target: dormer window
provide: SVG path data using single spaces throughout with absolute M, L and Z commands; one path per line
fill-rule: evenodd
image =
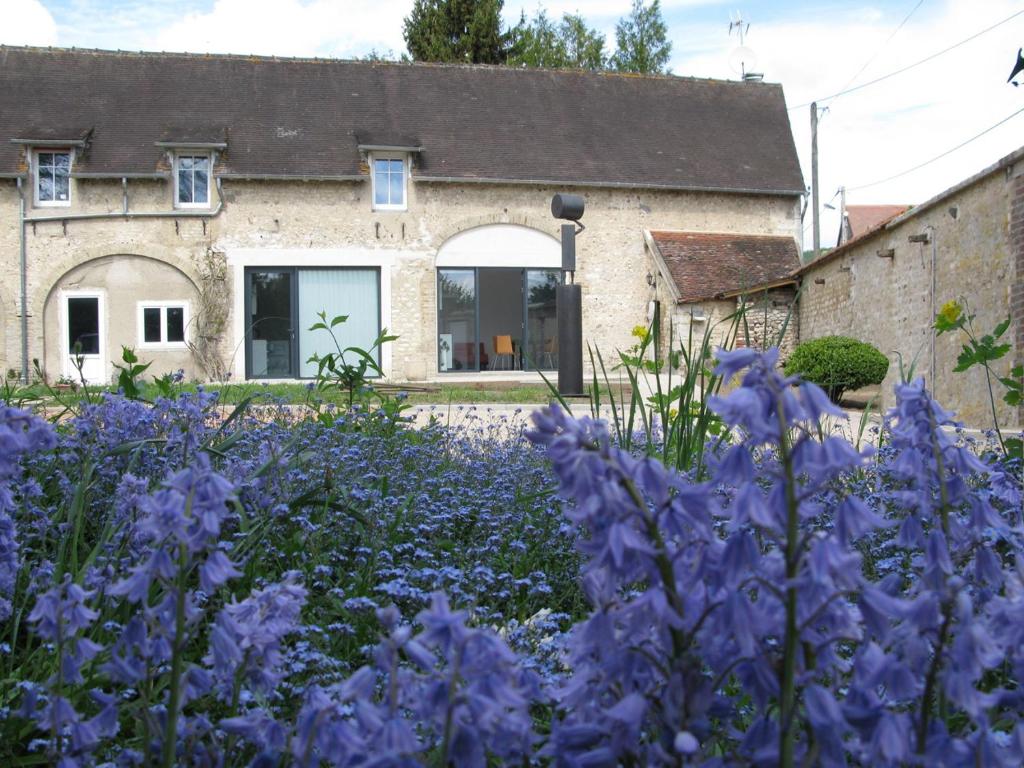
M 372 191 L 375 210 L 407 210 L 407 205 L 406 193 L 407 189 L 407 157 L 403 154 L 374 154 L 372 158 Z
M 34 172 L 35 178 L 34 188 L 35 204 L 39 206 L 70 206 L 70 176 L 72 160 L 72 153 L 67 150 L 48 150 L 35 152 Z
M 175 156 L 175 206 L 181 208 L 208 208 L 210 204 L 210 170 L 211 160 L 209 154 L 180 154 Z

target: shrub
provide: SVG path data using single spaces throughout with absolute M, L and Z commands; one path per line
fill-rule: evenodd
M 785 374 L 797 375 L 823 388 L 833 402 L 837 402 L 845 391 L 858 389 L 865 386 L 881 384 L 887 372 L 889 362 L 881 352 L 871 345 L 852 338 L 840 336 L 828 336 L 807 341 L 798 345 L 785 365 Z

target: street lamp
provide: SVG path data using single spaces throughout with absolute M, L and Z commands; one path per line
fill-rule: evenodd
M 573 222 L 561 225 L 562 266 L 563 278 L 556 290 L 556 311 L 558 334 L 558 393 L 564 396 L 583 396 L 582 313 L 581 286 L 575 284 L 576 255 L 575 238 L 584 228 L 580 221 L 585 209 L 585 201 L 581 195 L 563 193 L 554 195 L 551 202 L 552 215 L 556 218 Z M 569 273 L 570 283 L 565 283 L 565 272 Z

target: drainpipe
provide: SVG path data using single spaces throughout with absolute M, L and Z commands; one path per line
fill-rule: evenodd
M 90 213 L 82 214 L 64 214 L 28 217 L 23 220 L 28 223 L 88 220 L 100 219 L 167 218 L 177 219 L 182 218 L 214 218 L 223 210 L 223 198 L 220 179 L 216 179 L 218 194 L 217 206 L 207 211 L 180 210 L 149 212 L 132 212 L 125 209 L 118 212 Z
M 935 229 L 931 224 L 924 228 L 929 231 L 929 239 L 931 243 L 931 266 L 930 307 L 929 328 L 934 321 L 937 313 L 936 305 L 937 283 L 937 246 L 935 234 Z M 936 347 L 936 334 L 933 328 L 930 337 L 930 359 L 931 397 L 938 400 L 937 381 L 938 383 Z
M 21 333 L 21 373 L 22 383 L 26 385 L 29 383 L 28 353 L 28 333 L 27 264 L 26 241 L 26 204 L 22 178 L 18 177 L 16 181 L 19 198 L 20 263 L 20 297 L 21 321 L 20 325 Z

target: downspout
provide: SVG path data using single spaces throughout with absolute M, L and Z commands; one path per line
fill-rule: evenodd
M 930 275 L 931 279 L 930 292 L 930 314 L 928 328 L 935 322 L 937 312 L 936 307 L 937 279 L 937 247 L 934 226 L 929 225 L 924 228 L 930 231 L 931 251 L 931 264 Z M 938 400 L 937 384 L 938 380 L 937 370 L 936 335 L 933 329 L 930 335 L 930 359 L 931 395 L 933 399 Z
M 215 207 L 207 211 L 180 210 L 151 212 L 130 212 L 125 207 L 122 211 L 114 212 L 36 216 L 23 219 L 27 223 L 125 218 L 125 219 L 142 218 L 214 218 L 223 210 L 223 198 L 220 178 L 215 181 L 218 192 L 218 201 Z
M 21 376 L 23 384 L 28 385 L 29 381 L 28 352 L 28 327 L 27 268 L 26 235 L 26 205 L 22 178 L 18 177 L 16 181 L 19 198 L 20 263 L 20 293 L 21 321 L 20 325 L 21 333 Z

